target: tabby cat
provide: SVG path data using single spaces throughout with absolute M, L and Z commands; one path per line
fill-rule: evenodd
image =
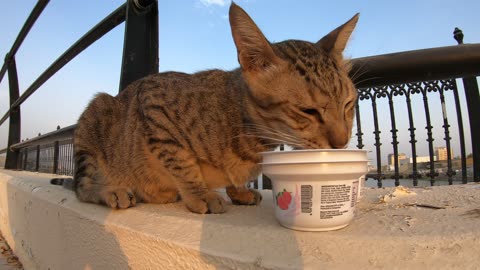
M 148 76 L 133 83 L 115 97 L 103 93 L 96 96 L 90 103 L 79 119 L 74 139 L 75 161 L 74 188 L 80 201 L 104 204 L 112 208 L 129 208 L 139 202 L 152 203 L 171 203 L 181 199 L 189 210 L 196 213 L 223 213 L 226 209 L 226 201 L 214 190 L 225 187 L 228 195 L 234 204 L 254 205 L 260 203 L 261 195 L 244 184 L 259 174 L 260 152 L 271 150 L 281 144 L 288 144 L 300 149 L 317 148 L 345 148 L 350 138 L 357 92 L 349 76 L 349 64 L 341 55 L 358 19 L 358 14 L 316 43 L 294 40 L 270 43 L 245 11 L 232 2 L 228 13 L 233 37 L 237 49 L 240 68 L 232 71 L 210 70 L 191 74 L 168 72 Z

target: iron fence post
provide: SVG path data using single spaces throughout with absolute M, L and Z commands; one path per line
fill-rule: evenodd
M 36 156 L 35 171 L 38 172 L 40 167 L 40 145 L 37 145 L 36 150 Z
M 462 77 L 464 88 L 469 118 L 470 126 L 472 148 L 473 160 L 473 180 L 476 182 L 480 182 L 480 147 L 478 143 L 480 136 L 480 102 L 479 89 L 476 77 Z M 462 32 L 459 28 L 455 28 L 454 33 L 454 37 L 458 44 L 462 45 L 464 36 Z
M 128 0 L 125 24 L 124 47 L 123 52 L 121 76 L 120 80 L 119 91 L 120 92 L 131 83 L 141 78 L 151 74 L 158 73 L 159 68 L 158 49 L 158 4 L 157 0 Z
M 53 174 L 57 174 L 58 173 L 59 155 L 59 141 L 55 141 L 54 144 L 53 164 Z
M 399 156 L 398 145 L 399 143 L 397 139 L 397 135 L 398 129 L 396 128 L 395 113 L 393 100 L 393 96 L 398 95 L 400 91 L 396 90 L 392 90 L 389 94 L 388 91 L 386 94 L 389 100 L 389 105 L 391 121 L 391 128 L 393 128 L 389 131 L 392 133 L 392 142 L 394 154 L 394 171 L 393 178 L 395 181 L 395 186 L 399 186 L 401 182 L 398 180 L 402 177 L 399 173 L 399 161 L 398 154 Z
M 357 136 L 357 140 L 358 144 L 356 145 L 358 149 L 363 149 L 364 146 L 362 138 L 363 132 L 362 133 L 361 122 L 360 114 L 359 101 L 359 97 L 357 97 L 356 108 L 355 112 L 356 112 L 357 133 L 355 135 Z
M 461 172 L 462 183 L 465 184 L 467 183 L 466 155 L 465 144 L 465 140 L 462 114 L 460 102 L 458 91 L 458 87 L 456 81 L 456 79 L 452 79 L 452 89 L 454 97 L 457 117 L 458 129 L 459 138 L 460 146 Z
M 418 178 L 421 178 L 421 174 L 418 171 L 417 166 L 417 162 L 416 143 L 417 143 L 415 131 L 416 130 L 414 121 L 413 116 L 411 100 L 411 95 L 414 94 L 415 90 L 409 86 L 413 86 L 413 84 L 408 85 L 407 83 L 407 90 L 405 90 L 404 95 L 405 93 L 408 115 L 409 123 L 409 127 L 408 129 L 410 133 L 410 138 L 409 143 L 411 144 L 412 162 L 412 174 L 408 177 L 413 179 L 413 184 L 414 186 L 418 186 Z
M 24 158 L 23 161 L 22 168 L 20 169 L 25 170 L 27 169 L 28 157 L 28 148 L 25 148 L 25 152 L 23 153 L 25 153 L 23 157 Z
M 16 107 L 11 111 L 9 121 L 9 131 L 7 147 L 7 152 L 5 164 L 5 169 L 17 169 L 18 157 L 18 151 L 11 151 L 10 146 L 19 142 L 20 142 L 21 132 L 21 122 L 20 107 Z M 19 88 L 17 72 L 15 58 L 13 55 L 7 54 L 6 59 L 8 63 L 8 74 L 9 84 L 10 106 L 18 99 L 19 95 Z

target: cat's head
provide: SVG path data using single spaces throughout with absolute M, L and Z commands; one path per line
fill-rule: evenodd
M 273 143 L 282 141 L 297 148 L 345 148 L 350 139 L 357 96 L 356 90 L 348 74 L 350 67 L 348 61 L 343 59 L 342 53 L 358 19 L 358 14 L 344 24 L 334 30 L 317 42 L 313 43 L 304 41 L 292 40 L 271 44 L 264 36 L 260 30 L 246 12 L 232 2 L 229 15 L 233 38 L 237 48 L 238 58 L 244 79 L 249 87 L 249 97 L 252 102 L 248 108 L 250 116 L 253 120 L 260 136 L 267 138 Z

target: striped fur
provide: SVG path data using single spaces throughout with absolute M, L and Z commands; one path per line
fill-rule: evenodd
M 95 97 L 79 119 L 74 141 L 76 167 L 74 181 L 77 196 L 82 201 L 103 204 L 113 208 L 128 208 L 139 202 L 164 203 L 175 202 L 181 197 L 188 209 L 196 213 L 220 213 L 226 210 L 225 201 L 213 190 L 227 186 L 227 193 L 235 204 L 257 204 L 262 199 L 258 192 L 245 188 L 244 184 L 259 173 L 260 152 L 270 150 L 283 143 L 299 148 L 344 148 L 350 137 L 356 99 L 356 92 L 348 75 L 348 64 L 341 56 L 347 40 L 357 20 L 357 16 L 316 43 L 293 40 L 270 44 L 252 20 L 240 7 L 232 4 L 230 8 L 230 21 L 241 67 L 233 71 L 210 70 L 192 74 L 169 72 L 148 76 L 130 85 L 116 97 L 101 93 Z

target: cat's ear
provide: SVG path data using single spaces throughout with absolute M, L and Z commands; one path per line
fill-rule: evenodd
M 349 39 L 354 29 L 359 18 L 359 13 L 357 13 L 348 21 L 331 32 L 315 44 L 320 47 L 325 51 L 329 53 L 334 52 L 340 53 L 344 50 Z
M 232 1 L 229 11 L 229 19 L 233 38 L 237 49 L 238 59 L 243 71 L 250 71 L 252 72 L 266 70 L 278 64 L 280 60 L 275 54 L 270 44 L 261 31 L 246 12 Z

